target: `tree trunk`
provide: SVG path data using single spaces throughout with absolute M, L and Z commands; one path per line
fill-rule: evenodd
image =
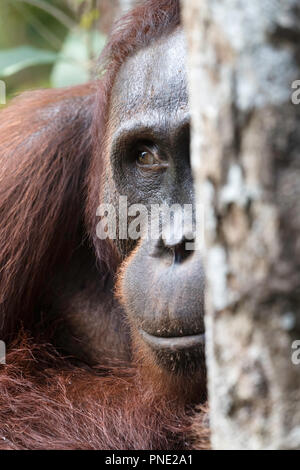
M 207 275 L 206 314 L 208 376 L 213 449 L 300 449 L 300 311 L 300 104 L 296 97 L 296 80 L 300 78 L 300 9 L 298 0 L 183 0 L 183 13 L 188 42 L 191 103 L 193 124 L 192 161 L 198 202 L 205 209 L 205 246 L 201 246 Z

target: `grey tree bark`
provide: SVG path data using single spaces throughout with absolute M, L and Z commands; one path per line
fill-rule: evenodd
M 201 245 L 207 276 L 206 315 L 208 376 L 213 449 L 300 449 L 300 367 L 299 362 L 300 312 L 300 98 L 295 89 L 300 78 L 300 13 L 299 0 L 183 0 L 183 15 L 188 42 L 190 91 L 193 126 L 192 159 L 198 201 L 205 209 L 205 246 Z

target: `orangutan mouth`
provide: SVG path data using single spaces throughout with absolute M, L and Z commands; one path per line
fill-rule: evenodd
M 180 351 L 178 350 L 191 349 L 197 347 L 204 347 L 205 343 L 205 333 L 195 335 L 174 337 L 162 337 L 154 336 L 148 333 L 143 330 L 139 330 L 142 336 L 146 343 L 154 349 L 159 350 Z

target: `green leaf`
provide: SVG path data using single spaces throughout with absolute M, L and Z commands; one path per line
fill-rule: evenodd
M 87 32 L 80 30 L 69 32 L 57 61 L 54 66 L 50 77 L 52 86 L 57 88 L 85 83 L 90 79 L 89 47 L 91 47 L 93 54 L 97 57 L 100 53 L 105 43 L 106 37 L 97 32 Z
M 80 22 L 80 27 L 87 30 L 91 30 L 92 27 L 95 22 L 96 21 L 97 21 L 100 15 L 100 13 L 98 9 L 94 9 L 83 14 L 83 15 Z
M 51 64 L 56 62 L 58 56 L 57 53 L 48 50 L 40 49 L 29 46 L 20 46 L 12 49 L 0 50 L 0 76 L 5 77 L 12 75 L 28 67 L 33 66 L 45 64 Z

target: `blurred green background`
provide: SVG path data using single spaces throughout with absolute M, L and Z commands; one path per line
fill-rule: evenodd
M 92 77 L 95 61 L 102 49 L 109 31 L 114 20 L 119 13 L 119 0 L 0 0 L 0 80 L 4 81 L 6 85 L 7 100 L 16 94 L 24 90 L 48 87 L 60 87 L 84 83 Z

